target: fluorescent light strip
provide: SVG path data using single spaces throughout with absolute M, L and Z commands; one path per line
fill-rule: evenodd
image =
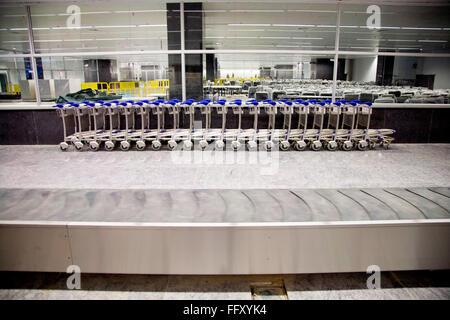
M 128 28 L 137 27 L 137 25 L 108 25 L 104 26 L 95 26 L 95 28 Z
M 336 28 L 336 26 L 334 25 L 317 25 L 317 27 L 330 28 Z
M 242 12 L 245 13 L 257 12 L 260 13 L 274 13 L 276 12 L 281 13 L 285 11 L 283 10 L 268 10 L 254 9 L 256 10 L 248 9 L 243 9 L 241 10 L 229 10 L 229 12 L 234 13 Z
M 228 24 L 228 26 L 271 26 L 271 24 Z
M 387 39 L 387 41 L 392 42 L 416 42 L 416 40 L 399 39 Z
M 411 30 L 442 30 L 442 28 L 435 28 L 419 27 L 403 27 L 400 29 Z
M 291 12 L 302 12 L 319 13 L 332 13 L 336 14 L 336 11 L 326 10 L 308 10 L 302 9 L 304 10 L 300 9 L 291 9 L 286 11 Z
M 272 26 L 279 27 L 315 27 L 315 25 L 310 25 L 294 24 L 272 24 Z
M 261 39 L 290 39 L 290 37 L 268 37 L 262 36 L 264 37 L 258 37 Z
M 236 36 L 231 36 L 229 37 L 225 37 L 228 39 L 256 39 L 259 37 L 253 36 L 240 36 L 234 37 Z
M 141 13 L 158 12 L 166 12 L 167 10 L 162 9 L 160 10 L 130 10 L 114 11 L 114 13 Z
M 445 43 L 449 41 L 445 40 L 418 40 L 418 42 L 434 43 Z
M 308 40 L 323 40 L 323 38 L 315 38 L 299 37 L 292 37 L 292 39 Z
M 56 30 L 63 30 L 80 29 L 90 29 L 94 27 L 92 26 L 86 26 L 70 27 L 62 27 L 56 26 L 58 27 L 51 27 L 51 29 Z
M 152 25 L 148 24 L 141 24 L 143 25 L 138 25 L 138 27 L 167 27 L 167 24 L 156 24 Z

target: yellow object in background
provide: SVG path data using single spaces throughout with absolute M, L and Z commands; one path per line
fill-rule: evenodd
M 107 83 L 105 82 L 90 82 L 81 84 L 81 89 L 88 89 L 88 88 L 101 91 L 105 91 L 108 93 L 113 93 L 117 95 L 126 95 L 140 97 L 144 97 L 155 94 L 164 95 L 168 94 L 169 88 L 169 80 L 165 79 L 160 80 L 144 81 L 120 81 Z
M 15 84 L 9 83 L 7 85 L 7 92 L 8 94 L 17 95 L 21 93 L 20 87 L 19 84 Z

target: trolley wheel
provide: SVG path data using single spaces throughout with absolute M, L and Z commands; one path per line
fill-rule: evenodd
M 141 140 L 140 140 L 136 142 L 136 148 L 138 151 L 142 151 L 146 148 L 146 144 L 145 141 Z
M 231 142 L 233 143 L 231 144 L 232 146 L 233 151 L 238 151 L 241 147 L 241 143 L 239 141 L 235 140 Z
M 315 151 L 319 151 L 322 147 L 322 143 L 318 140 L 316 140 L 312 142 L 310 146 L 311 150 Z
M 206 140 L 201 140 L 199 143 L 201 150 L 205 150 L 208 146 L 208 141 Z
M 177 142 L 174 140 L 169 140 L 168 143 L 168 149 L 172 151 L 177 147 Z
M 75 148 L 77 151 L 81 151 L 83 150 L 83 146 L 84 146 L 82 142 L 80 141 L 76 141 L 74 144 Z
M 128 151 L 130 147 L 130 143 L 127 141 L 121 141 L 120 144 L 120 146 L 119 146 L 122 151 Z
M 153 140 L 155 141 L 152 141 L 152 149 L 156 151 L 160 150 L 161 146 L 161 142 L 157 140 Z
M 352 150 L 353 146 L 353 143 L 351 141 L 347 140 L 343 142 L 342 146 L 342 150 L 347 151 L 348 151 Z
M 368 142 L 365 140 L 359 140 L 357 146 L 358 150 L 363 151 L 367 150 L 368 148 Z
M 294 148 L 298 151 L 302 151 L 306 149 L 307 145 L 305 141 L 301 140 L 302 141 L 296 141 L 294 144 Z
M 385 139 L 382 143 L 382 147 L 387 150 L 388 150 L 390 146 L 390 142 L 386 140 Z
M 268 140 L 268 141 L 265 142 L 263 146 L 266 151 L 271 151 L 273 149 L 274 145 L 273 141 Z
M 59 145 L 59 146 L 62 152 L 63 151 L 67 151 L 69 146 L 66 142 L 61 142 Z
M 252 151 L 257 150 L 257 142 L 252 140 L 247 142 L 247 147 L 249 151 Z
M 373 150 L 375 148 L 376 144 L 374 141 L 369 141 L 369 149 Z
M 223 141 L 221 140 L 217 140 L 215 143 L 215 150 L 222 151 L 224 149 L 224 145 L 225 145 Z
M 285 140 L 283 141 L 279 144 L 279 147 L 281 151 L 286 151 L 290 148 L 290 144 L 289 141 Z
M 106 141 L 105 144 L 105 150 L 108 151 L 112 151 L 114 149 L 115 145 L 115 143 L 111 141 Z
M 333 140 L 331 142 L 330 140 L 327 144 L 327 148 L 329 151 L 333 151 L 337 150 L 338 146 L 337 142 Z
M 99 143 L 95 141 L 91 141 L 89 144 L 89 149 L 92 151 L 98 151 L 99 147 Z
M 183 150 L 188 151 L 190 151 L 191 150 L 193 145 L 192 141 L 188 140 L 187 140 L 183 142 Z

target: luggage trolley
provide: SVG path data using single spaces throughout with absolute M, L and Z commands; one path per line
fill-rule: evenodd
M 308 116 L 310 112 L 309 103 L 305 102 L 300 99 L 293 100 L 293 106 L 294 112 L 296 112 L 299 116 L 297 128 L 296 130 L 291 131 L 291 135 L 294 141 L 293 144 L 294 148 L 298 151 L 302 151 L 306 149 L 307 143 L 305 140 L 305 136 L 307 128 L 308 120 Z
M 145 150 L 146 146 L 146 138 L 147 134 L 151 132 L 150 127 L 150 108 L 151 104 L 148 100 L 144 100 L 135 103 L 136 108 L 135 110 L 137 116 L 140 116 L 141 120 L 141 128 L 137 135 L 136 148 L 139 152 Z
M 116 143 L 115 134 L 120 132 L 120 118 L 119 101 L 115 100 L 110 102 L 104 103 L 105 109 L 106 118 L 109 118 L 109 129 L 106 134 L 107 138 L 105 142 L 104 147 L 106 151 L 112 151 L 115 147 L 115 141 Z
M 152 140 L 152 149 L 156 151 L 161 149 L 162 144 L 160 140 L 161 140 L 161 134 L 165 132 L 164 125 L 164 112 L 165 112 L 163 104 L 165 102 L 162 100 L 157 100 L 151 103 L 155 106 L 151 109 L 154 115 L 155 115 L 157 119 L 157 126 L 154 137 Z
M 290 101 L 285 100 L 287 99 L 278 100 L 279 110 L 280 108 L 280 113 L 284 115 L 283 124 L 283 128 L 277 136 L 277 140 L 281 141 L 279 145 L 280 150 L 287 151 L 290 147 L 290 143 L 291 135 L 290 137 L 291 130 L 291 126 L 293 110 L 293 103 Z
M 342 151 L 349 151 L 353 149 L 353 141 L 354 137 L 353 134 L 355 126 L 357 111 L 357 102 L 346 102 L 345 100 L 341 100 L 342 112 L 342 119 L 341 128 L 343 133 L 340 138 Z
M 355 100 L 356 105 L 357 109 L 357 116 L 354 131 L 353 137 L 355 138 L 354 144 L 358 150 L 363 151 L 368 150 L 370 141 L 368 138 L 371 114 L 372 114 L 372 103 L 370 102 L 363 103 L 359 100 Z M 375 147 L 372 143 L 371 148 Z
M 323 124 L 326 111 L 326 107 L 327 103 L 325 101 L 319 102 L 315 100 L 311 100 L 309 101 L 315 105 L 312 107 L 313 115 L 313 121 L 311 133 L 312 140 L 310 144 L 310 149 L 314 151 L 318 151 L 322 148 Z
M 328 119 L 327 128 L 324 133 L 323 144 L 326 149 L 330 151 L 335 151 L 338 147 L 337 139 L 342 132 L 339 132 L 339 125 L 341 110 L 341 103 L 337 102 L 331 103 L 331 100 L 327 100 L 328 104 L 326 107 L 326 112 L 328 115 Z
M 131 146 L 131 141 L 133 137 L 132 134 L 135 133 L 134 127 L 135 125 L 134 115 L 135 113 L 135 105 L 134 101 L 130 100 L 128 101 L 119 103 L 118 106 L 120 114 L 124 116 L 125 120 L 125 130 L 119 130 L 121 129 L 116 130 L 114 136 L 115 140 L 119 142 L 119 148 L 123 151 L 128 151 Z
M 268 151 L 272 150 L 278 142 L 280 150 L 288 150 L 291 146 L 300 151 L 309 147 L 315 151 L 325 148 L 331 151 L 341 148 L 347 151 L 352 149 L 365 150 L 373 148 L 378 144 L 387 149 L 393 140 L 394 129 L 370 129 L 372 107 L 370 102 L 363 103 L 359 100 L 348 102 L 341 100 L 333 103 L 329 100 L 318 102 L 314 100 L 304 101 L 300 100 L 288 101 L 284 99 L 273 101 L 268 99 L 261 102 L 251 99 L 244 102 L 239 99 L 228 101 L 221 99 L 213 102 L 207 99 L 195 103 L 192 99 L 182 102 L 174 99 L 169 101 L 159 100 L 151 102 L 144 100 L 135 102 L 131 100 L 123 102 L 115 101 L 104 103 L 103 101 L 59 104 L 54 106 L 63 123 L 63 141 L 58 145 L 62 151 L 68 150 L 71 144 L 80 152 L 86 144 L 91 151 L 97 151 L 103 143 L 106 150 L 111 151 L 118 142 L 122 151 L 130 150 L 132 142 L 136 144 L 136 150 L 143 151 L 150 140 L 154 150 L 160 150 L 163 141 L 167 141 L 169 150 L 174 150 L 182 140 L 182 150 L 192 150 L 194 140 L 198 142 L 203 150 L 214 140 L 216 150 L 224 150 L 225 141 L 230 141 L 233 150 L 239 150 L 244 142 L 249 150 L 256 150 L 259 142 Z M 197 107 L 205 118 L 205 127 L 201 129 L 194 129 L 194 116 Z M 247 108 L 253 119 L 253 127 L 242 130 L 242 115 Z M 227 113 L 229 107 L 237 118 L 237 129 L 227 129 Z M 257 123 L 262 107 L 268 116 L 267 129 L 260 129 Z M 221 127 L 213 128 L 211 120 L 214 109 L 223 118 Z M 182 109 L 189 118 L 189 128 L 180 128 L 180 113 Z M 166 129 L 164 120 L 166 109 L 173 118 L 173 125 L 171 129 Z M 283 116 L 283 127 L 276 129 L 276 117 L 278 109 Z M 292 127 L 292 115 L 295 111 L 299 117 L 297 127 Z M 68 134 L 69 124 L 73 118 L 74 133 Z M 151 129 L 151 123 L 156 116 L 156 129 Z M 313 119 L 309 122 L 308 117 L 312 111 Z
M 227 110 L 228 112 L 226 101 L 225 99 L 222 99 L 215 101 L 212 103 L 212 107 L 215 108 L 218 115 L 222 115 L 222 125 L 217 138 L 215 142 L 215 150 L 219 151 L 223 150 L 225 145 L 224 141 L 224 137 L 226 129 L 226 124 Z
M 210 127 L 211 119 L 211 109 L 212 101 L 209 99 L 205 99 L 195 104 L 195 107 L 199 108 L 201 113 L 201 114 L 205 116 L 205 128 L 199 131 L 198 131 L 194 134 L 194 138 L 195 140 L 199 140 L 199 145 L 201 149 L 201 150 L 205 150 L 208 146 L 212 138 L 211 137 Z
M 101 143 L 107 141 L 108 136 L 105 130 L 105 123 L 106 125 L 105 116 L 105 112 L 106 114 L 104 103 L 103 101 L 98 101 L 95 103 L 88 103 L 87 105 L 90 107 L 89 112 L 89 117 L 93 120 L 89 123 L 93 124 L 93 128 L 92 135 L 88 136 L 87 140 L 90 151 L 98 151 Z
M 73 104 L 72 106 L 74 107 L 76 120 L 77 124 L 75 133 L 74 134 L 74 146 L 77 151 L 82 151 L 84 146 L 84 142 L 92 135 L 91 128 L 91 119 L 89 113 L 89 101 L 85 101 L 79 104 Z M 83 130 L 86 126 L 87 130 Z
M 75 111 L 72 103 L 68 103 L 64 104 L 60 104 L 53 106 L 56 110 L 59 116 L 62 120 L 63 128 L 63 140 L 59 145 L 60 149 L 63 151 L 67 151 L 69 147 L 69 144 L 73 143 L 77 140 L 76 136 L 72 135 L 68 136 L 67 133 L 67 121 L 69 121 L 69 118 L 73 118 L 74 122 L 74 128 L 76 133 L 77 127 L 77 119 L 75 115 Z
M 180 101 L 176 99 L 175 99 L 164 102 L 164 106 L 168 111 L 169 115 L 173 115 L 173 127 L 174 128 L 169 131 L 164 132 L 164 136 L 166 140 L 169 139 L 167 143 L 169 150 L 173 150 L 177 147 L 178 143 L 177 140 L 181 140 L 180 137 L 181 131 L 180 133 L 179 124 L 179 115 L 180 109 L 179 107 Z
M 277 110 L 277 103 L 269 99 L 267 99 L 262 102 L 262 104 L 266 113 L 269 116 L 268 127 L 267 131 L 261 135 L 261 138 L 264 142 L 263 147 L 266 151 L 270 151 L 273 149 L 274 145 L 273 139 L 274 137 L 275 129 L 275 125 Z
M 258 144 L 257 145 L 258 139 L 258 132 L 259 134 L 258 125 L 258 117 L 260 113 L 260 105 L 256 99 L 250 99 L 245 102 L 245 106 L 247 106 L 249 110 L 249 115 L 254 115 L 253 128 L 248 130 L 247 138 L 248 138 L 247 146 L 248 150 L 252 151 L 257 150 Z
M 194 117 L 195 113 L 194 102 L 195 102 L 192 98 L 187 100 L 180 103 L 180 108 L 183 110 L 185 115 L 189 115 L 189 127 L 182 138 L 183 142 L 182 149 L 187 151 L 192 149 L 193 145 L 192 139 L 192 135 L 194 131 Z
M 232 109 L 233 114 L 238 115 L 238 128 L 236 129 L 230 129 L 226 130 L 224 135 L 224 139 L 228 141 L 231 141 L 231 144 L 232 150 L 237 151 L 241 148 L 242 135 L 242 131 L 241 127 L 242 123 L 242 115 L 243 111 L 242 104 L 242 100 L 238 99 L 236 99 L 224 104 L 228 107 L 231 107 Z

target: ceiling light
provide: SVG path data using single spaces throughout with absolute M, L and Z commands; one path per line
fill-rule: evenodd
M 316 25 L 308 25 L 304 24 L 306 25 L 298 24 L 272 24 L 272 26 L 281 27 L 313 27 Z
M 409 30 L 442 30 L 442 28 L 435 28 L 419 27 L 402 27 L 402 29 Z
M 138 27 L 167 27 L 167 25 L 165 24 L 153 24 L 155 25 L 147 24 L 141 24 L 143 25 L 138 25 Z
M 268 37 L 262 36 L 264 37 L 258 37 L 261 39 L 290 39 L 290 37 Z
M 104 26 L 95 26 L 95 28 L 127 28 L 136 27 L 136 25 L 108 25 Z
M 423 42 L 438 43 L 445 43 L 449 41 L 446 40 L 418 40 L 418 42 Z
M 251 9 L 247 10 L 231 10 L 228 12 L 256 12 L 263 13 L 267 12 L 265 13 L 280 12 L 284 12 L 284 10 L 258 10 L 260 9 L 254 10 L 250 10 Z
M 298 48 L 301 46 L 295 45 L 276 45 L 276 47 L 281 47 L 294 48 Z
M 316 38 L 300 37 L 292 37 L 292 39 L 296 39 L 311 40 L 323 40 L 323 38 Z
M 228 24 L 228 26 L 272 26 L 269 24 Z
M 399 39 L 387 39 L 387 41 L 394 42 L 416 42 L 416 40 Z
M 333 25 L 317 25 L 317 27 L 323 27 L 330 28 L 334 28 L 337 26 Z

